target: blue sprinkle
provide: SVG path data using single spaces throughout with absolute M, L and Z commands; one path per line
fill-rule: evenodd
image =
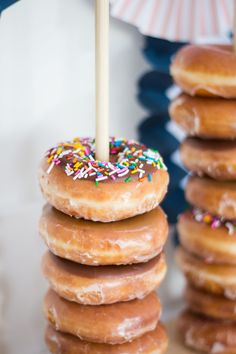
M 125 168 L 127 167 L 121 164 L 117 163 L 117 166 L 121 169 Z
M 121 145 L 121 141 L 116 141 L 115 143 L 114 141 L 114 146 L 120 146 Z
M 151 182 L 152 180 L 152 176 L 149 172 L 148 174 L 148 181 Z

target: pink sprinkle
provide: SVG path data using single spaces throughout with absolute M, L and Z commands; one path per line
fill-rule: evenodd
M 217 219 L 216 219 L 212 222 L 212 226 L 211 224 L 212 228 L 214 228 L 214 229 L 219 227 L 220 225 L 220 221 Z
M 119 170 L 119 174 L 127 171 L 128 170 L 129 171 L 126 167 L 124 168 Z
M 90 155 L 91 152 L 90 149 L 86 146 L 84 149 L 86 155 Z

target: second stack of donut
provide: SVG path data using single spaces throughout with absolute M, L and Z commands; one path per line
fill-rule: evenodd
M 168 174 L 159 153 L 150 150 L 134 141 L 110 139 L 110 162 L 96 161 L 94 151 L 94 140 L 89 138 L 64 142 L 49 150 L 41 164 L 39 178 L 42 192 L 49 204 L 44 207 L 39 226 L 40 234 L 50 250 L 44 255 L 42 264 L 43 272 L 51 287 L 44 300 L 44 310 L 49 326 L 46 331 L 46 342 L 51 352 L 56 354 L 109 353 L 115 354 L 124 353 L 166 353 L 167 337 L 163 325 L 159 322 L 161 311 L 160 301 L 154 290 L 159 286 L 166 273 L 166 264 L 163 249 L 168 233 L 168 226 L 165 214 L 158 205 L 165 196 L 168 183 Z
M 185 291 L 185 299 L 187 303 L 187 309 L 180 316 L 178 322 L 180 332 L 187 346 L 208 353 L 236 353 L 236 207 L 236 57 L 231 46 L 201 45 L 188 45 L 178 52 L 172 64 L 171 71 L 175 81 L 184 92 L 171 103 L 170 110 L 171 118 L 184 129 L 188 136 L 183 142 L 180 149 L 181 158 L 184 165 L 191 173 L 186 186 L 186 198 L 193 207 L 179 216 L 178 228 L 181 245 L 177 252 L 177 260 L 187 279 L 187 287 Z

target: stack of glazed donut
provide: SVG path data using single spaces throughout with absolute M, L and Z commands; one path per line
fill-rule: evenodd
M 42 264 L 43 272 L 50 284 L 50 288 L 44 300 L 44 312 L 48 322 L 46 333 L 46 342 L 50 351 L 56 354 L 79 354 L 88 353 L 117 354 L 121 353 L 132 354 L 142 353 L 149 354 L 153 353 L 162 354 L 166 352 L 168 342 L 164 327 L 159 321 L 161 313 L 160 301 L 154 290 L 159 286 L 166 273 L 166 264 L 163 250 L 168 234 L 168 226 L 166 217 L 159 205 L 166 193 L 169 180 L 167 171 L 160 154 L 134 141 L 110 138 L 110 162 L 96 161 L 94 138 L 77 138 L 48 150 L 40 165 L 39 179 L 42 192 L 48 203 L 43 210 L 39 226 L 40 234 L 49 249 L 43 258 Z
M 187 279 L 187 286 L 185 292 L 187 308 L 179 317 L 178 324 L 180 332 L 187 346 L 208 353 L 232 354 L 236 353 L 236 57 L 231 46 L 201 45 L 188 45 L 178 52 L 172 64 L 171 71 L 174 79 L 184 92 L 171 103 L 170 110 L 171 118 L 184 129 L 188 136 L 183 142 L 180 149 L 181 157 L 184 165 L 191 173 L 186 188 L 186 199 L 192 205 L 191 209 L 179 216 L 178 228 L 181 245 L 177 252 L 177 260 Z

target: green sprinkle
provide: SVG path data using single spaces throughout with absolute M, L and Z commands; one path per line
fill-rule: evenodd
M 99 183 L 98 181 L 95 181 L 95 186 L 97 187 Z
M 125 179 L 126 184 L 127 183 L 131 181 L 132 180 L 130 175 L 129 177 Z

